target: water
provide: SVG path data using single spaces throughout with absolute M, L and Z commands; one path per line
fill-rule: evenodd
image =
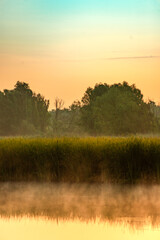
M 118 224 L 100 223 L 99 221 L 86 223 L 87 222 L 81 222 L 77 220 L 75 221 L 60 221 L 57 225 L 57 222 L 40 218 L 24 218 L 20 219 L 12 219 L 8 220 L 2 219 L 0 221 L 0 239 L 3 240 L 15 239 L 18 240 L 26 240 L 30 239 L 39 240 L 45 240 L 43 239 L 52 240 L 54 239 L 59 240 L 63 239 L 76 240 L 90 240 L 88 239 L 95 240 L 99 239 L 102 240 L 110 239 L 115 240 L 119 239 L 128 240 L 136 239 L 143 240 L 141 239 L 149 240 L 153 239 L 158 240 L 160 239 L 160 229 L 156 228 L 153 228 L 149 225 L 146 226 L 140 229 L 133 229 L 129 226 L 125 224 Z
M 84 239 L 101 239 L 122 239 L 127 240 L 134 239 L 138 240 L 147 239 L 160 239 L 160 186 L 128 186 L 110 185 L 104 184 L 100 185 L 74 184 L 70 185 L 64 184 L 35 184 L 37 183 L 27 184 L 6 183 L 0 185 L 0 240 L 38 239 L 39 240 L 44 239 L 48 240 L 53 239 L 61 240 L 62 239 Z

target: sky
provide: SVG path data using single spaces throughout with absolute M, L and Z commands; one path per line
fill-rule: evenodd
M 50 100 L 52 109 L 54 106 L 54 99 L 58 97 L 63 99 L 67 108 L 74 100 L 81 99 L 88 86 L 94 87 L 96 83 L 106 83 L 111 84 L 126 81 L 130 84 L 134 84 L 141 89 L 145 100 L 151 99 L 160 104 L 160 0 L 58 0 L 0 0 L 0 90 L 7 89 L 12 89 L 17 81 L 27 82 L 33 91 L 41 93 L 45 98 Z

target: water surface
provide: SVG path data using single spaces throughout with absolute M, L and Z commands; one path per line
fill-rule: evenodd
M 160 239 L 160 186 L 156 185 L 148 186 L 126 186 L 102 184 L 93 185 L 83 184 L 40 184 L 34 183 L 30 184 L 6 183 L 0 185 L 0 240 L 39 239 L 37 240 L 46 239 L 48 240 L 53 239 L 93 239 L 132 239 Z

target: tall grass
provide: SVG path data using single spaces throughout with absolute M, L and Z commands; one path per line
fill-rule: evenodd
M 160 138 L 128 137 L 130 138 L 77 138 L 41 139 L 24 139 L 22 138 L 0 139 L 0 181 L 43 181 L 66 182 L 100 182 L 129 183 L 145 182 L 160 183 Z

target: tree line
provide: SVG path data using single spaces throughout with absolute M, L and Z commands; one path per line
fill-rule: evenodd
M 18 81 L 15 85 L 13 90 L 8 90 L 0 91 L 0 136 L 31 135 L 62 136 L 68 136 L 89 135 L 94 136 L 140 134 L 160 133 L 160 106 L 150 100 L 147 102 L 144 101 L 143 96 L 140 89 L 136 88 L 134 84 L 130 85 L 126 82 L 109 85 L 105 83 L 96 84 L 94 88 L 87 88 L 81 100 L 74 101 L 69 108 L 64 108 L 64 100 L 57 98 L 55 100 L 55 108 L 49 112 L 49 100 L 45 99 L 41 94 L 37 94 L 32 91 L 27 83 Z

